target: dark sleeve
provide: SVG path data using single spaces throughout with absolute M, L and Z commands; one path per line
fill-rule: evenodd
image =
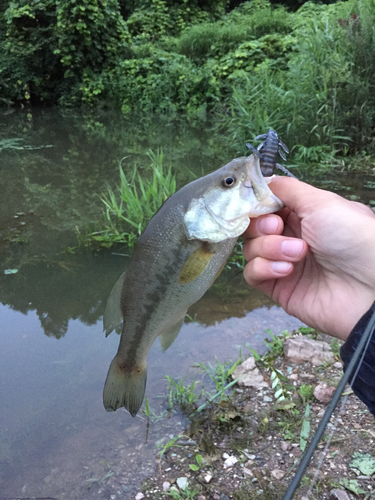
M 356 378 L 352 384 L 349 377 L 349 383 L 358 398 L 365 403 L 371 413 L 375 416 L 375 327 L 371 335 L 371 339 Z M 359 321 L 355 326 L 344 345 L 341 347 L 340 352 L 341 357 L 344 362 L 344 372 L 345 372 L 359 342 L 363 333 L 375 310 L 375 301 L 372 306 Z

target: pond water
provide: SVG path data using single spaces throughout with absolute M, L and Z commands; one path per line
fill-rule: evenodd
M 134 419 L 124 410 L 107 414 L 102 403 L 102 390 L 109 365 L 117 349 L 119 338 L 115 332 L 105 339 L 102 329 L 102 317 L 106 300 L 113 285 L 127 264 L 126 252 L 72 253 L 69 248 L 76 246 L 75 227 L 83 230 L 99 216 L 101 205 L 98 195 L 104 191 L 107 182 L 114 187 L 118 178 L 118 163 L 125 156 L 137 162 L 145 161 L 146 149 L 163 146 L 165 156 L 177 164 L 176 171 L 180 185 L 189 180 L 190 169 L 198 175 L 217 168 L 236 155 L 208 131 L 198 131 L 167 125 L 136 130 L 115 114 L 107 113 L 95 121 L 72 116 L 63 117 L 54 111 L 29 111 L 2 116 L 2 139 L 12 139 L 11 148 L 0 150 L 0 294 L 1 340 L 0 360 L 1 372 L 0 497 L 20 498 L 48 497 L 63 500 L 133 498 L 145 479 L 157 474 L 157 445 L 184 431 L 189 421 L 179 411 L 168 411 L 166 374 L 174 378 L 203 377 L 193 365 L 237 360 L 240 346 L 244 357 L 248 354 L 245 343 L 261 351 L 266 328 L 277 332 L 300 327 L 300 321 L 287 315 L 267 298 L 247 286 L 240 273 L 234 270 L 224 272 L 221 278 L 189 312 L 193 320 L 185 323 L 175 343 L 163 354 L 157 341 L 148 356 L 148 380 L 146 394 L 153 415 L 149 422 L 142 411 Z M 12 274 L 3 274 L 10 269 L 19 271 Z

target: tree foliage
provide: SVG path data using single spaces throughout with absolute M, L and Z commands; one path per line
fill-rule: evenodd
M 309 2 L 293 3 L 293 11 L 265 0 L 238 1 L 218 0 L 74 0 L 67 2 L 57 0 L 16 0 L 0 2 L 0 102 L 11 103 L 30 101 L 79 106 L 111 106 L 122 110 L 125 115 L 158 113 L 171 116 L 182 113 L 192 119 L 205 119 L 209 114 L 220 113 L 226 128 L 230 130 L 235 143 L 241 144 L 269 126 L 276 128 L 284 138 L 291 137 L 305 147 L 301 156 L 319 158 L 316 149 L 345 152 L 372 145 L 375 126 L 375 96 L 373 78 L 375 67 L 375 11 L 373 0 L 355 0 L 327 5 Z
M 116 0 L 73 0 L 69 2 L 62 2 L 58 0 L 37 0 L 30 2 L 23 0 L 17 0 L 10 2 L 1 19 L 6 32 L 1 40 L 0 71 L 0 93 L 13 100 L 21 101 L 30 99 L 53 102 L 60 98 L 76 94 L 85 77 L 115 67 L 119 58 L 128 56 L 130 52 L 128 41 L 129 35 Z

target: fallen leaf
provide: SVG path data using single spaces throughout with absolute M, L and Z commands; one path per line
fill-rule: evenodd
M 358 469 L 362 474 L 367 475 L 372 475 L 375 471 L 375 460 L 369 453 L 363 453 L 357 452 L 353 454 L 353 459 L 350 464 L 350 467 Z
M 340 479 L 339 484 L 341 485 L 348 490 L 356 494 L 362 494 L 367 492 L 361 488 L 360 487 L 357 480 Z

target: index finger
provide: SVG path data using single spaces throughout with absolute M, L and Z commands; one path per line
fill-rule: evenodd
M 243 234 L 243 238 L 250 239 L 260 236 L 278 234 L 276 235 L 282 234 L 284 228 L 284 224 L 282 218 L 275 214 L 267 214 L 250 220 L 250 224 L 247 229 Z

